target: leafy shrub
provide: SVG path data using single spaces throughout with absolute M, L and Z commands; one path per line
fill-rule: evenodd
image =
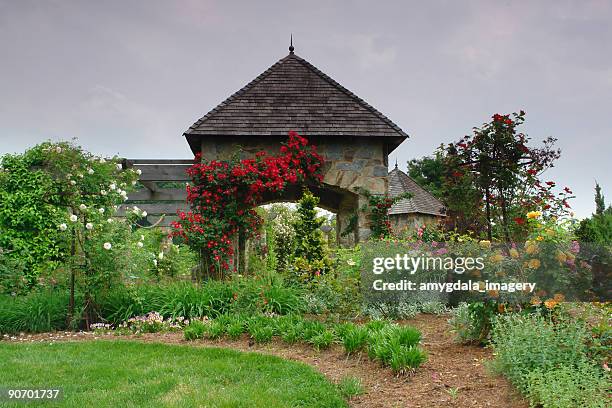
M 189 325 L 184 328 L 184 338 L 187 340 L 192 340 L 201 339 L 204 337 L 207 327 L 205 323 L 199 320 L 192 320 Z
M 526 377 L 526 394 L 531 401 L 533 406 L 541 406 L 545 408 L 563 408 L 570 407 L 593 408 L 603 408 L 609 405 L 609 397 L 607 393 L 610 383 L 610 379 L 602 370 L 587 363 L 583 362 L 574 367 L 562 366 L 548 370 L 537 369 L 528 373 Z
M 309 339 L 309 343 L 313 345 L 316 350 L 326 349 L 329 348 L 334 341 L 335 340 L 335 336 L 333 332 L 329 330 L 326 330 L 314 336 Z
M 350 399 L 356 396 L 363 394 L 364 390 L 360 379 L 356 377 L 348 376 L 342 378 L 338 384 L 338 388 L 345 399 Z
M 221 321 L 213 321 L 206 325 L 206 329 L 205 334 L 207 338 L 213 340 L 218 339 L 224 335 L 225 331 L 225 326 L 223 322 Z
M 401 345 L 394 341 L 391 341 L 389 346 L 391 350 L 390 359 L 386 363 L 390 366 L 394 373 L 402 373 L 408 371 L 413 371 L 427 360 L 426 353 L 414 346 L 408 347 Z
M 394 328 L 394 336 L 397 336 L 398 340 L 401 345 L 410 347 L 419 344 L 421 337 L 421 333 L 416 328 L 409 326 L 401 326 Z
M 249 326 L 249 333 L 252 339 L 257 343 L 265 343 L 271 341 L 274 334 L 274 328 L 271 326 L 263 324 L 255 324 Z
M 437 301 L 426 301 L 419 304 L 418 307 L 421 312 L 425 314 L 429 314 L 440 315 L 446 312 L 446 306 L 444 303 Z
M 414 328 L 389 325 L 371 333 L 368 346 L 368 354 L 371 359 L 379 360 L 384 365 L 388 365 L 396 373 L 400 373 L 415 369 L 426 360 L 426 354 L 421 350 L 417 348 L 420 338 L 420 332 Z
M 302 332 L 301 336 L 303 341 L 309 342 L 313 338 L 319 335 L 324 333 L 327 329 L 325 324 L 321 322 L 317 321 L 304 321 L 301 326 Z
M 67 311 L 69 299 L 69 294 L 63 291 L 44 290 L 31 293 L 25 296 L 0 296 L 0 333 L 37 332 L 47 332 L 57 330 L 64 330 L 70 328 L 67 324 Z M 76 299 L 76 304 L 79 305 L 78 309 L 82 310 L 82 300 L 80 297 Z
M 242 335 L 245 331 L 245 326 L 243 322 L 241 321 L 236 321 L 231 323 L 227 326 L 226 331 L 227 335 L 232 339 L 236 339 L 242 336 Z
M 344 331 L 341 336 L 345 351 L 349 355 L 359 351 L 363 349 L 367 345 L 369 336 L 369 332 L 366 327 L 358 326 L 353 325 Z
M 449 322 L 457 336 L 458 340 L 464 343 L 486 343 L 489 339 L 493 320 L 497 312 L 497 305 L 493 302 L 475 302 L 470 304 L 462 303 L 452 311 L 452 316 Z
M 527 386 L 525 379 L 529 374 L 537 369 L 547 371 L 560 366 L 573 367 L 586 361 L 586 348 L 585 344 L 588 334 L 586 327 L 582 323 L 572 322 L 555 324 L 540 316 L 530 315 L 523 316 L 515 315 L 502 315 L 496 319 L 492 333 L 492 344 L 496 354 L 495 367 L 510 379 L 521 391 L 526 392 Z

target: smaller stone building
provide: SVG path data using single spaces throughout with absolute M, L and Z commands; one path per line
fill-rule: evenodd
M 389 186 L 389 196 L 395 197 L 407 192 L 413 195 L 411 198 L 401 200 L 392 206 L 389 211 L 389 215 L 392 228 L 394 232 L 400 233 L 404 230 L 408 230 L 415 229 L 421 226 L 439 222 L 444 217 L 446 217 L 444 205 L 429 192 L 422 187 L 404 172 L 400 170 L 396 164 L 395 168 L 388 174 Z

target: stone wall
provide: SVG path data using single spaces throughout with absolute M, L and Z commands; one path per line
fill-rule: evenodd
M 388 157 L 384 139 L 378 138 L 331 137 L 327 138 L 310 138 L 311 143 L 317 146 L 318 151 L 325 159 L 323 170 L 323 188 L 334 192 L 328 198 L 323 190 L 321 206 L 336 213 L 338 222 L 337 231 L 339 241 L 347 246 L 366 239 L 370 236 L 370 226 L 366 216 L 359 211 L 366 199 L 356 193 L 356 188 L 363 188 L 374 194 L 386 194 L 388 187 L 388 179 L 387 175 Z M 203 160 L 228 160 L 237 152 L 241 152 L 241 158 L 253 157 L 258 151 L 265 151 L 269 154 L 275 154 L 279 152 L 281 144 L 287 138 L 271 137 L 230 137 L 232 138 L 216 137 L 203 138 L 201 144 Z M 354 232 L 342 238 L 339 234 L 345 230 L 353 214 L 357 214 L 357 224 Z M 283 197 L 289 201 L 294 201 L 295 197 Z

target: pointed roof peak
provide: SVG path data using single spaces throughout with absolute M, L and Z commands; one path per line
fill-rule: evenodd
M 290 40 L 289 53 L 292 54 L 294 53 L 294 49 L 292 37 L 292 33 L 290 36 Z
M 393 149 L 408 137 L 397 125 L 373 107 L 295 53 L 291 52 L 232 95 L 197 121 L 184 133 L 194 152 L 199 150 L 199 138 L 209 136 L 286 136 L 289 130 L 294 130 L 308 136 L 367 137 L 386 137 Z

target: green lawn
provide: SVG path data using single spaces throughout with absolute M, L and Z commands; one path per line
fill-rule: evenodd
M 60 403 L 45 403 L 44 406 L 83 407 L 255 407 L 343 407 L 347 405 L 335 387 L 322 375 L 306 365 L 256 353 L 244 353 L 226 349 L 202 348 L 123 341 L 90 341 L 84 342 L 45 344 L 30 344 L 0 343 L 0 387 L 64 388 L 64 400 Z M 34 404 L 14 404 L 21 407 Z M 7 406 L 5 402 L 0 401 L 0 406 Z

